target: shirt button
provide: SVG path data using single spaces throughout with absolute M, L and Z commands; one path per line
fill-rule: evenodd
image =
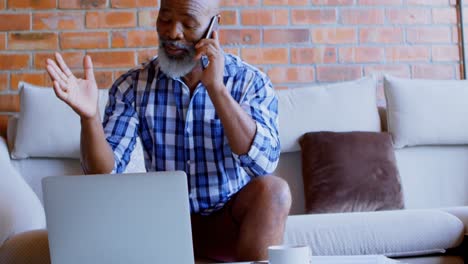
M 186 163 L 186 164 L 190 166 L 191 162 L 189 159 Z
M 187 128 L 186 131 L 189 135 L 191 132 L 192 132 L 190 128 Z

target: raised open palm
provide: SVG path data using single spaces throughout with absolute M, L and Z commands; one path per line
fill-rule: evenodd
M 56 52 L 55 57 L 56 61 L 49 59 L 47 61 L 47 70 L 53 81 L 53 85 L 56 96 L 67 104 L 82 118 L 92 118 L 97 114 L 98 108 L 98 88 L 95 80 L 91 58 L 89 56 L 85 56 L 83 60 L 83 64 L 85 72 L 85 79 L 76 78 L 68 67 L 60 54 Z

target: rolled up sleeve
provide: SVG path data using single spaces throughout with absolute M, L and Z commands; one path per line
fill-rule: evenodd
M 130 160 L 131 154 L 135 147 L 136 143 L 138 127 L 138 116 L 135 107 L 135 93 L 133 87 L 131 73 L 124 75 L 117 80 L 109 91 L 109 100 L 106 106 L 103 124 L 105 136 L 114 153 L 114 166 L 113 173 L 121 173 L 124 171 Z
M 256 123 L 256 133 L 249 151 L 243 155 L 239 155 L 233 154 L 235 158 L 251 177 L 255 177 L 270 174 L 276 169 L 279 160 L 280 152 L 280 146 L 278 126 L 278 99 L 276 94 L 269 79 L 266 75 L 257 74 L 255 78 L 250 82 L 250 86 L 240 103 L 241 107 L 249 114 Z

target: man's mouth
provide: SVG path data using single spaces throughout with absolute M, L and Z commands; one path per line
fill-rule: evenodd
M 177 57 L 182 55 L 187 52 L 186 51 L 186 50 L 173 45 L 164 45 L 164 48 L 167 54 L 171 56 L 175 56 Z

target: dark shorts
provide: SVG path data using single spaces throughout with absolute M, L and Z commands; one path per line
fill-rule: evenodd
M 193 214 L 191 216 L 192 231 L 194 251 L 197 258 L 201 258 L 219 261 L 233 261 L 233 257 L 236 255 L 235 252 L 240 226 L 233 215 L 233 208 L 238 194 L 236 194 L 227 202 L 223 208 L 209 215 Z

